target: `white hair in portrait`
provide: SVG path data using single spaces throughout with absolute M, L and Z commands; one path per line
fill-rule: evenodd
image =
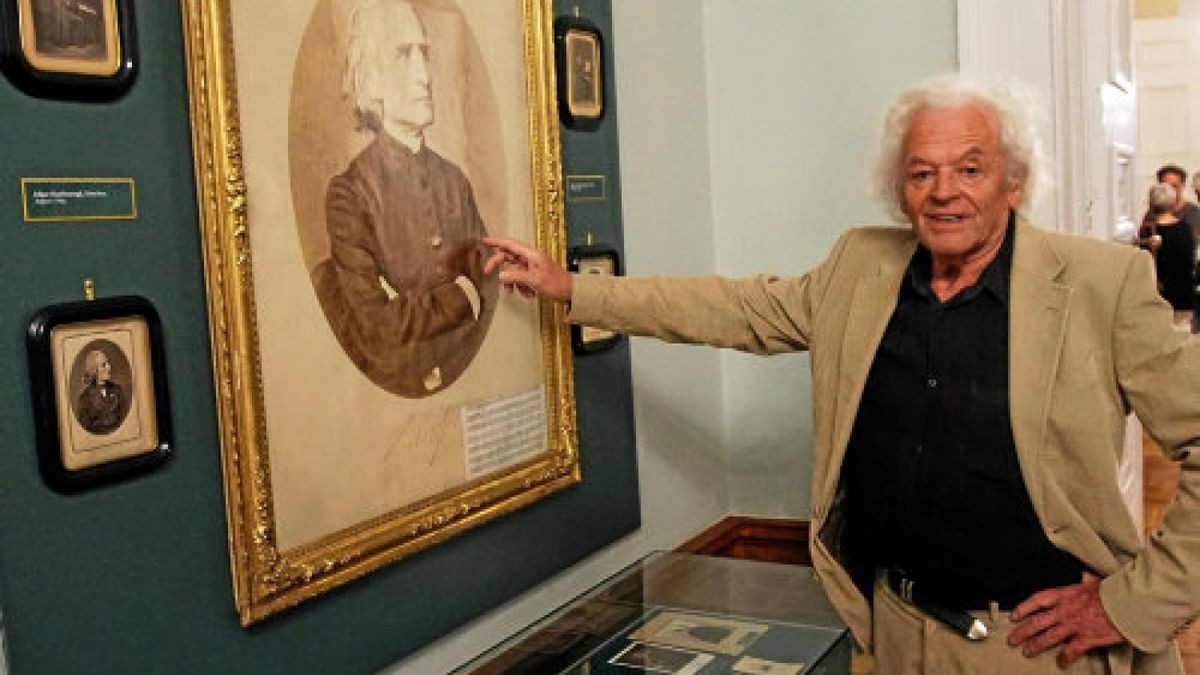
M 396 22 L 411 19 L 424 31 L 420 18 L 410 3 L 404 0 L 354 0 L 349 16 L 346 37 L 346 57 L 343 75 L 343 92 L 353 105 L 360 128 L 378 131 L 382 123 L 383 101 L 382 84 L 377 72 L 381 49 L 387 48 L 389 32 L 396 26 Z
M 1000 148 L 1006 160 L 1007 180 L 1022 187 L 1021 210 L 1028 210 L 1041 190 L 1048 186 L 1047 162 L 1036 129 L 1041 110 L 1031 90 L 1018 81 L 989 81 L 975 80 L 957 73 L 934 76 L 899 94 L 887 111 L 870 180 L 873 193 L 887 208 L 891 216 L 901 221 L 906 220 L 903 210 L 904 198 L 904 156 L 906 136 L 916 116 L 927 110 L 948 108 L 973 103 L 981 105 L 993 113 L 999 125 Z

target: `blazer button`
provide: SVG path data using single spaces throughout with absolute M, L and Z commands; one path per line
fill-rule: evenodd
M 442 244 L 442 237 L 439 235 L 435 235 L 431 237 L 430 242 L 432 248 L 439 248 Z

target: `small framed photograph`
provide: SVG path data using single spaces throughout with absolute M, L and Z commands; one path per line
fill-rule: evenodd
M 610 660 L 610 664 L 639 671 L 645 673 L 664 673 L 672 675 L 695 675 L 714 659 L 714 655 L 638 642 L 633 642 Z
M 582 274 L 599 274 L 617 276 L 622 274 L 618 252 L 612 247 L 600 245 L 572 246 L 568 253 L 568 267 L 570 271 Z M 607 330 L 577 325 L 571 325 L 572 348 L 575 354 L 592 354 L 609 350 L 619 343 L 622 336 Z
M 555 39 L 559 108 L 561 120 L 566 128 L 582 131 L 591 131 L 597 128 L 605 113 L 605 84 L 603 61 L 603 39 L 599 29 L 589 21 L 576 17 L 561 17 L 555 21 Z
M 119 97 L 132 84 L 136 71 L 136 31 L 131 0 L 9 0 L 0 4 L 3 23 L 1 47 L 4 70 L 14 84 L 31 95 L 48 98 L 105 100 Z
M 767 625 L 708 616 L 669 611 L 659 614 L 630 634 L 630 638 L 656 644 L 689 649 L 696 649 L 730 655 L 740 655 L 754 642 L 769 630 Z
M 37 312 L 28 324 L 27 341 L 40 470 L 47 485 L 60 492 L 73 492 L 153 468 L 167 459 L 171 451 L 171 426 L 160 320 L 153 306 L 142 297 L 127 296 L 49 306 Z

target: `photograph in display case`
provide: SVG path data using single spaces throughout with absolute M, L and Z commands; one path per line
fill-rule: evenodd
M 44 480 L 55 490 L 68 493 L 149 469 L 165 461 L 171 450 L 171 428 L 160 322 L 152 305 L 141 297 L 119 297 L 49 306 L 38 311 L 30 321 L 27 334 L 32 393 L 36 418 L 39 464 Z
M 2 49 L 4 70 L 13 83 L 34 96 L 73 99 L 106 99 L 118 97 L 133 83 L 137 65 L 136 31 L 131 0 L 15 0 L 3 3 L 3 40 Z
M 768 630 L 767 624 L 746 622 L 709 616 L 670 611 L 666 611 L 655 616 L 630 634 L 630 639 L 684 648 L 737 656 L 742 653 Z
M 645 673 L 662 673 L 670 675 L 695 675 L 714 659 L 713 655 L 638 642 L 633 642 L 610 660 L 611 664 Z
M 217 394 L 237 609 L 245 626 L 580 481 L 569 334 L 561 307 L 501 297 L 495 276 L 483 275 L 484 235 L 530 240 L 565 263 L 561 170 L 553 82 L 551 0 L 475 3 L 454 0 L 332 0 L 212 2 L 186 0 L 188 66 L 210 315 Z M 351 414 L 330 408 L 329 401 L 353 402 Z

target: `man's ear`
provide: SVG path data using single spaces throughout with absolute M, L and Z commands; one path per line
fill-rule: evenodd
M 1008 187 L 1006 195 L 1006 200 L 1011 209 L 1016 209 L 1020 204 L 1024 195 L 1024 178 L 1019 179 L 1012 179 L 1008 181 Z

